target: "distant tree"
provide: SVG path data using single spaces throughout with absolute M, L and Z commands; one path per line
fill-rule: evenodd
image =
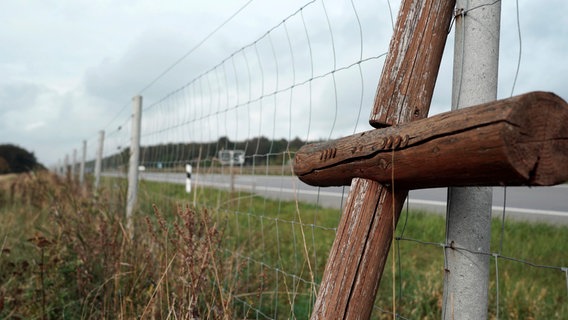
M 231 142 L 228 137 L 224 136 L 222 137 L 220 137 L 218 141 L 218 144 L 221 149 L 230 149 L 230 146 Z
M 10 172 L 10 166 L 7 160 L 2 157 L 0 157 L 0 174 L 6 173 Z
M 0 174 L 13 173 L 19 173 L 26 172 L 34 170 L 45 170 L 45 168 L 42 164 L 38 163 L 36 158 L 33 152 L 29 152 L 21 147 L 10 144 L 2 144 L 0 147 Z
M 296 137 L 294 140 L 290 141 L 289 146 L 290 150 L 295 151 L 296 151 L 302 147 L 305 143 L 306 142 L 302 141 L 299 137 Z

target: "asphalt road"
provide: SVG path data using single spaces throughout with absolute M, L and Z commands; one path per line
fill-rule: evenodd
M 270 198 L 289 200 L 297 199 L 301 201 L 316 203 L 326 207 L 340 208 L 344 203 L 350 187 L 336 187 L 318 188 L 307 185 L 292 176 L 261 176 L 239 175 L 232 176 L 217 174 L 192 174 L 192 186 L 210 186 L 219 188 L 230 189 L 232 184 L 234 189 L 251 192 Z M 516 219 L 547 222 L 547 223 L 568 225 L 568 184 L 551 187 L 495 187 L 493 194 L 493 215 L 502 216 L 504 205 L 506 217 Z M 412 209 L 423 209 L 435 213 L 445 214 L 447 188 L 415 190 L 410 192 L 407 204 Z M 186 176 L 182 173 L 169 173 L 141 172 L 141 179 L 182 184 L 186 184 Z

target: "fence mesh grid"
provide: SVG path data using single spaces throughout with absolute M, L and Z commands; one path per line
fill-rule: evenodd
M 178 88 L 164 95 L 144 96 L 142 116 L 140 198 L 165 207 L 182 203 L 180 195 L 192 206 L 206 208 L 213 212 L 227 239 L 223 248 L 226 257 L 234 262 L 240 283 L 225 283 L 225 291 L 231 292 L 239 317 L 266 319 L 306 317 L 313 305 L 348 188 L 318 188 L 301 185 L 292 173 L 291 164 L 295 151 L 307 142 L 331 139 L 368 129 L 367 120 L 393 27 L 390 1 L 314 1 L 306 3 L 289 13 L 282 13 L 283 19 L 251 42 L 228 55 Z M 431 233 L 420 229 L 425 215 L 408 205 L 399 224 L 394 252 L 397 258 L 397 296 L 391 298 L 387 271 L 382 282 L 374 313 L 377 318 L 390 317 L 389 305 L 393 299 L 404 306 L 396 316 L 403 319 L 416 317 L 408 286 L 430 291 L 431 301 L 421 301 L 423 310 L 441 303 L 446 243 L 443 238 L 431 238 Z M 494 221 L 492 252 L 477 253 L 492 256 L 491 301 L 490 314 L 498 318 L 516 316 L 503 314 L 519 286 L 508 281 L 512 269 L 525 273 L 527 283 L 533 277 L 543 277 L 552 283 L 568 283 L 566 260 L 540 261 L 540 257 L 523 256 L 522 252 L 507 252 L 508 222 L 505 208 L 502 219 Z M 103 171 L 105 176 L 123 177 L 127 171 L 131 120 L 129 104 L 105 127 Z M 566 304 L 567 292 L 558 293 L 549 288 L 535 288 L 526 295 L 536 295 L 538 301 L 557 299 L 556 305 Z M 97 154 L 98 140 L 97 136 L 87 140 L 88 155 L 91 159 Z M 191 165 L 192 192 L 185 195 L 186 165 Z M 105 187 L 124 192 L 125 183 L 110 179 L 112 184 Z M 424 252 L 421 258 L 404 254 L 410 246 Z M 137 213 L 151 214 L 152 207 L 139 206 Z M 418 268 L 424 271 L 424 277 L 417 277 L 409 272 Z M 87 164 L 87 172 L 94 172 L 94 160 Z M 514 310 L 537 308 L 529 305 Z M 566 241 L 561 237 L 550 241 Z

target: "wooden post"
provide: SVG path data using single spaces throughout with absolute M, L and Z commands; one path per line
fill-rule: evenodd
M 366 319 L 370 317 L 373 305 L 392 239 L 395 225 L 408 192 L 404 191 L 393 193 L 375 181 L 357 178 L 353 180 L 344 213 L 341 218 L 324 274 L 311 319 Z M 380 127 L 420 119 L 427 116 L 440 63 L 447 36 L 455 1 L 415 0 L 405 0 L 402 4 L 381 77 L 375 101 L 375 107 L 370 118 L 371 126 Z

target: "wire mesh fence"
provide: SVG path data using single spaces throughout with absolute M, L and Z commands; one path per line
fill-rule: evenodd
M 293 175 L 291 167 L 295 151 L 308 142 L 332 139 L 368 129 L 366 118 L 371 106 L 393 26 L 393 16 L 390 1 L 319 1 L 313 0 L 282 14 L 282 20 L 240 48 L 225 55 L 218 63 L 189 70 L 186 83 L 165 94 L 144 94 L 140 158 L 140 182 L 139 205 L 135 214 L 152 215 L 153 203 L 165 210 L 174 210 L 176 205 L 189 205 L 209 210 L 223 232 L 222 253 L 236 266 L 231 270 L 239 281 L 222 282 L 223 291 L 232 299 L 236 317 L 261 319 L 307 318 L 312 309 L 348 188 L 319 188 L 303 185 Z M 493 221 L 492 252 L 474 252 L 491 257 L 490 316 L 497 318 L 530 318 L 545 314 L 561 317 L 568 315 L 568 262 L 559 244 L 567 242 L 565 227 L 553 228 L 508 220 L 505 203 L 502 218 Z M 465 250 L 445 243 L 443 218 L 425 213 L 408 204 L 398 226 L 396 243 L 391 256 L 398 263 L 392 273 L 387 272 L 379 290 L 374 318 L 391 318 L 391 303 L 398 303 L 397 318 L 408 319 L 440 315 L 446 249 Z M 130 144 L 131 119 L 127 103 L 105 129 L 102 169 L 106 189 L 113 193 L 125 194 Z M 99 147 L 99 137 L 87 141 L 86 173 L 95 172 L 94 158 Z M 191 193 L 184 191 L 190 178 Z

